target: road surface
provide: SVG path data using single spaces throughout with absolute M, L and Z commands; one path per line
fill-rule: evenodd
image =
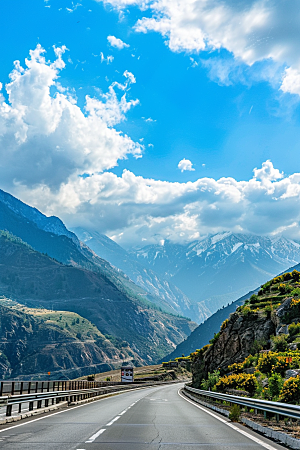
M 191 402 L 179 395 L 178 390 L 183 385 L 175 384 L 137 390 L 110 397 L 62 411 L 11 425 L 0 426 L 0 450 L 168 450 L 193 450 L 197 449 L 210 450 L 280 450 L 285 448 L 272 442 L 244 427 L 230 422 L 225 418 L 205 408 L 196 406 Z

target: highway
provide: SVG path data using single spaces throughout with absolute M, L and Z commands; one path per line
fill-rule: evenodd
M 181 396 L 179 390 L 182 385 L 174 384 L 137 390 L 120 394 L 57 412 L 13 424 L 7 424 L 0 427 L 0 450 L 163 450 L 193 450 L 197 449 L 210 450 L 260 450 L 264 449 L 273 450 L 279 450 L 284 448 L 240 425 L 234 424 L 218 414 L 202 407 L 198 407 Z

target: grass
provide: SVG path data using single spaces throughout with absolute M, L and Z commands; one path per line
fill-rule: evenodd
M 7 307 L 13 310 L 19 311 L 25 314 L 36 317 L 46 324 L 56 326 L 63 330 L 72 337 L 76 337 L 82 339 L 100 339 L 104 340 L 106 339 L 102 333 L 89 321 L 76 313 L 67 311 L 57 311 L 40 308 L 30 308 L 7 298 L 3 297 L 0 300 L 0 305 Z

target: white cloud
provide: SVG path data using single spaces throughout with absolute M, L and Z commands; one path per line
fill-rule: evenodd
M 178 168 L 182 171 L 180 172 L 188 171 L 192 171 L 196 170 L 192 167 L 193 165 L 191 161 L 184 158 L 178 164 Z
M 104 52 L 100 52 L 100 55 L 101 63 L 106 62 L 108 64 L 112 63 L 114 59 L 115 58 L 111 55 L 108 55 L 106 59 L 103 53 Z
M 135 27 L 136 31 L 145 33 L 152 31 L 160 33 L 165 39 L 167 44 L 172 51 L 179 52 L 198 53 L 202 51 L 225 49 L 233 55 L 234 59 L 233 66 L 245 64 L 250 66 L 261 61 L 266 61 L 270 65 L 274 63 L 276 70 L 280 67 L 283 77 L 281 88 L 284 92 L 299 94 L 300 60 L 299 44 L 300 40 L 299 13 L 299 4 L 297 0 L 291 0 L 287 3 L 279 0 L 272 1 L 264 0 L 250 0 L 241 2 L 230 0 L 170 0 L 102 0 L 104 4 L 109 4 L 119 10 L 129 6 L 138 6 L 142 11 L 148 9 L 150 13 L 138 20 Z M 214 67 L 222 78 L 228 81 L 228 71 L 232 70 L 226 60 L 220 59 Z M 267 72 L 273 85 L 274 70 Z M 266 71 L 261 71 L 262 79 L 266 78 Z M 239 74 L 235 71 L 235 77 Z M 225 67 L 221 67 L 224 62 Z
M 46 213 L 59 215 L 70 226 L 88 226 L 112 236 L 123 245 L 135 245 L 142 242 L 146 239 L 148 243 L 157 242 L 161 239 L 169 239 L 176 242 L 193 240 L 200 234 L 212 233 L 225 230 L 266 235 L 282 233 L 289 237 L 300 239 L 300 174 L 285 176 L 273 166 L 270 161 L 266 161 L 260 169 L 254 169 L 254 177 L 248 181 L 237 181 L 232 178 L 222 178 L 218 180 L 211 178 L 201 178 L 194 182 L 180 183 L 146 179 L 125 170 L 121 177 L 108 172 L 84 178 L 73 175 L 55 191 L 45 184 L 29 189 L 25 186 L 14 186 L 14 193 Z
M 9 186 L 13 180 L 16 185 L 20 183 L 29 186 L 44 184 L 58 190 L 62 183 L 67 183 L 70 176 L 84 173 L 90 174 L 114 167 L 119 159 L 126 158 L 130 153 L 139 158 L 143 148 L 140 144 L 134 142 L 127 136 L 115 130 L 113 126 L 125 119 L 125 113 L 139 102 L 135 100 L 127 101 L 125 92 L 119 100 L 112 84 L 107 93 L 102 93 L 97 99 L 86 96 L 84 111 L 80 109 L 76 102 L 76 98 L 73 92 L 62 87 L 58 80 L 59 73 L 65 66 L 62 56 L 66 48 L 54 48 L 56 59 L 53 63 L 46 62 L 43 49 L 39 44 L 36 49 L 30 52 L 30 58 L 25 60 L 26 68 L 21 67 L 19 60 L 15 62 L 15 67 L 10 76 L 11 82 L 5 86 L 9 101 L 0 98 L 0 159 L 6 163 L 0 165 L 0 174 L 2 186 Z
M 136 84 L 136 79 L 134 75 L 130 72 L 127 70 L 126 70 L 123 75 L 124 76 L 129 80 L 129 82 L 134 84 L 135 82 Z
M 108 36 L 107 39 L 109 43 L 111 46 L 116 48 L 120 50 L 124 48 L 129 47 L 129 44 L 127 44 L 120 39 L 115 37 L 116 36 Z

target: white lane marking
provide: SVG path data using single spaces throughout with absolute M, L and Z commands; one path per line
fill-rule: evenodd
M 206 413 L 214 417 L 215 418 L 228 426 L 241 434 L 252 440 L 263 447 L 269 450 L 276 450 L 275 447 L 274 447 L 251 435 L 245 431 L 240 429 L 234 425 L 230 422 L 228 422 L 205 408 L 193 402 L 184 396 L 180 393 L 180 390 L 178 390 L 178 395 L 196 407 L 200 409 Z
M 110 426 L 120 418 L 120 415 L 117 416 L 108 423 L 107 422 L 106 426 Z
M 111 397 L 112 396 L 107 396 L 98 400 L 94 400 L 93 402 L 88 402 L 81 405 L 79 405 L 63 411 L 59 411 L 55 413 L 49 414 L 45 416 L 41 417 L 19 424 L 0 430 L 0 433 L 19 427 L 41 420 L 46 419 L 55 415 L 60 414 L 71 411 L 71 410 L 90 405 L 91 404 L 105 400 Z M 113 394 L 119 395 L 124 393 L 133 392 L 137 390 L 140 390 L 147 389 L 147 387 L 138 387 L 140 388 L 126 390 L 115 393 Z M 154 386 L 152 387 L 156 387 L 158 386 Z M 151 388 L 150 386 L 149 389 Z
M 98 432 L 93 435 L 86 441 L 84 442 L 87 443 L 91 443 L 99 436 L 107 430 L 105 429 L 100 429 Z
M 121 416 L 127 412 L 130 408 L 128 408 L 126 409 L 119 414 L 119 416 Z

